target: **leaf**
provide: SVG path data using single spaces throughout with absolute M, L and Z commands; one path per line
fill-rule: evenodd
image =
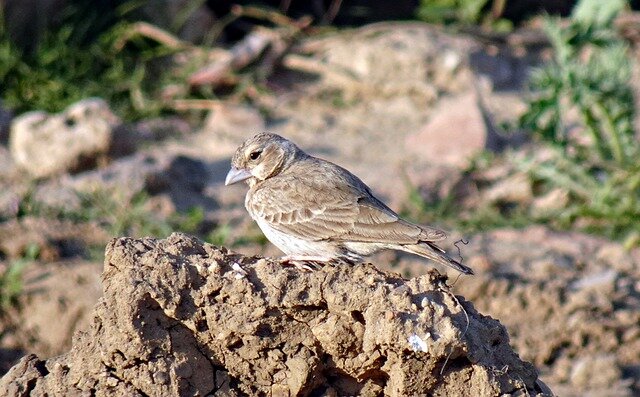
M 607 27 L 611 26 L 616 16 L 624 9 L 627 4 L 627 0 L 580 0 L 572 12 L 572 20 L 584 27 L 592 26 L 598 28 Z

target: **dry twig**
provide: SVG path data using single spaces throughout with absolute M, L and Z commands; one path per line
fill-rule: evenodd
M 272 31 L 265 29 L 256 29 L 245 37 L 242 41 L 235 45 L 223 59 L 206 66 L 192 74 L 189 79 L 189 84 L 193 86 L 199 86 L 209 84 L 216 85 L 232 71 L 241 69 L 246 66 L 262 54 L 273 39 Z
M 158 27 L 145 22 L 138 22 L 131 25 L 118 41 L 114 44 L 114 48 L 119 51 L 126 45 L 126 43 L 136 36 L 142 36 L 153 40 L 169 48 L 177 50 L 188 49 L 194 49 L 193 45 L 187 42 L 181 40 L 177 37 Z
M 233 12 L 247 16 L 264 18 L 284 27 L 279 29 L 269 29 L 262 27 L 258 27 L 230 50 L 224 58 L 202 68 L 191 75 L 188 81 L 191 86 L 218 85 L 224 78 L 232 73 L 245 67 L 256 60 L 269 48 L 260 69 L 262 76 L 268 74 L 289 48 L 291 43 L 300 31 L 310 25 L 311 19 L 306 17 L 296 21 L 276 12 L 267 11 L 251 7 L 242 7 L 236 6 Z

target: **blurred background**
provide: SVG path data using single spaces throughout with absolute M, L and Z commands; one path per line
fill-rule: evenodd
M 456 292 L 508 327 L 514 349 L 541 371 L 542 378 L 559 396 L 640 396 L 640 143 L 638 114 L 640 17 L 638 1 L 610 0 L 322 0 L 302 1 L 124 0 L 118 1 L 0 0 L 0 376 L 27 352 L 45 358 L 68 351 L 74 331 L 86 326 L 101 292 L 100 278 L 105 243 L 117 236 L 152 236 L 162 238 L 177 230 L 248 255 L 278 256 L 242 206 L 247 186 L 222 186 L 232 153 L 244 139 L 265 130 L 286 136 L 309 152 L 352 170 L 395 210 L 414 221 L 451 231 L 445 248 L 477 271 L 473 278 L 448 274 Z M 383 253 L 371 261 L 381 268 L 411 277 L 427 273 L 432 264 L 398 253 Z

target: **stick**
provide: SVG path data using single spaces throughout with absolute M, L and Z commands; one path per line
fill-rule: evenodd
M 247 65 L 257 58 L 263 52 L 273 39 L 273 33 L 265 29 L 256 29 L 245 37 L 242 41 L 237 44 L 229 51 L 228 56 L 222 60 L 207 66 L 197 71 L 190 76 L 188 81 L 191 86 L 199 86 L 207 84 L 216 85 L 225 78 L 227 74 L 234 70 L 240 69 Z
M 118 41 L 114 44 L 114 48 L 119 52 L 129 40 L 137 35 L 149 38 L 158 42 L 169 48 L 179 50 L 193 48 L 193 45 L 180 39 L 164 30 L 158 27 L 145 22 L 136 22 L 130 26 Z

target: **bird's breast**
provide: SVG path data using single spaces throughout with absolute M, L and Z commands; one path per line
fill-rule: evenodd
M 319 241 L 312 241 L 299 238 L 278 230 L 265 220 L 259 217 L 254 217 L 255 220 L 267 239 L 287 255 L 321 256 L 333 256 L 332 248 L 328 244 L 327 242 Z

